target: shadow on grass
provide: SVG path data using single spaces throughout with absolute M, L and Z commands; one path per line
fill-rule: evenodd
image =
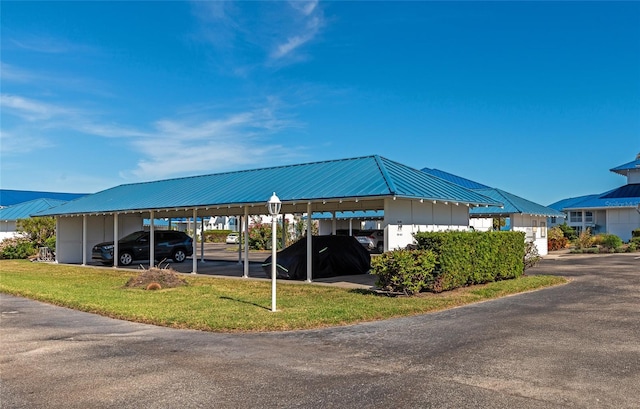
M 220 299 L 225 300 L 235 301 L 236 302 L 254 306 L 263 309 L 270 311 L 271 309 L 272 308 L 268 307 L 251 302 L 225 296 L 221 296 Z

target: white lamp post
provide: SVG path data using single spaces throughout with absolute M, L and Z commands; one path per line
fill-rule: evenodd
M 280 211 L 281 207 L 281 202 L 274 192 L 267 204 L 269 212 L 272 218 L 272 307 L 271 311 L 274 312 L 276 311 L 276 274 L 277 276 L 276 267 L 276 246 L 277 248 L 276 239 L 276 229 L 277 231 L 276 225 L 277 217 Z

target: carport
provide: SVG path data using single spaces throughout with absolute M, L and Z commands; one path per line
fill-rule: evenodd
M 481 206 L 502 206 L 500 202 L 421 171 L 377 155 L 362 157 L 223 173 L 122 185 L 80 198 L 34 215 L 55 217 L 57 224 L 56 262 L 86 265 L 93 244 L 104 241 L 114 240 L 114 254 L 118 254 L 117 243 L 120 237 L 142 228 L 144 219 L 150 219 L 150 232 L 155 231 L 154 220 L 164 218 L 192 218 L 195 222 L 199 217 L 222 216 L 239 216 L 243 227 L 248 225 L 250 216 L 267 214 L 266 202 L 275 191 L 282 202 L 281 214 L 310 214 L 317 212 L 329 212 L 335 216 L 336 212 L 355 211 L 384 211 L 385 250 L 403 247 L 413 241 L 413 233 L 417 231 L 467 229 L 469 225 L 469 208 Z M 311 218 L 307 217 L 307 282 L 312 280 L 312 245 L 310 223 Z M 198 262 L 196 254 L 198 242 L 196 237 L 193 242 L 192 273 L 198 273 Z M 244 278 L 249 276 L 248 246 L 244 246 Z M 153 234 L 151 234 L 150 266 L 153 264 Z M 248 229 L 244 228 L 244 240 L 248 243 Z

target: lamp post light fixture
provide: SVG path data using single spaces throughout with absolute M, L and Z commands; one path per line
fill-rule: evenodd
M 281 209 L 282 204 L 280 200 L 274 192 L 273 194 L 267 203 L 269 213 L 272 218 L 272 258 L 271 262 L 272 264 L 271 268 L 272 282 L 272 307 L 271 311 L 274 312 L 276 311 L 276 278 L 277 274 L 276 269 L 276 250 L 277 246 L 276 241 L 277 231 L 276 221 L 277 223 L 277 217 Z

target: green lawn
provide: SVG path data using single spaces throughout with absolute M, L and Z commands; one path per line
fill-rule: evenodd
M 465 288 L 443 294 L 421 294 L 415 297 L 389 297 L 377 295 L 367 291 L 331 287 L 309 284 L 296 284 L 278 281 L 277 290 L 277 312 L 271 312 L 271 285 L 269 281 L 246 280 L 184 275 L 190 285 L 176 288 L 153 291 L 124 288 L 124 284 L 140 272 L 30 262 L 22 260 L 0 260 L 0 292 L 21 296 L 53 304 L 120 319 L 163 326 L 222 332 L 251 331 L 273 331 L 303 329 L 342 325 L 425 313 L 565 283 L 565 279 L 552 276 L 527 276 L 518 279 Z

